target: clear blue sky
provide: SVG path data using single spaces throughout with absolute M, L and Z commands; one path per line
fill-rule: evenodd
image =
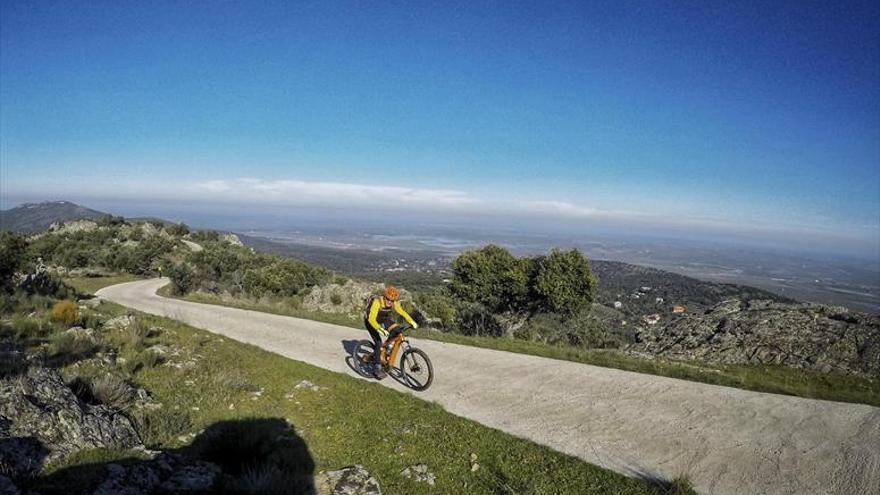
M 837 239 L 875 254 L 880 233 L 880 14 L 877 2 L 618 2 L 533 3 L 323 2 L 4 2 L 0 3 L 0 177 L 4 199 L 155 198 L 186 196 L 202 201 L 301 205 L 338 201 L 357 209 L 392 194 L 414 210 L 568 218 L 574 223 L 600 219 L 636 225 L 665 223 L 725 231 L 787 232 L 826 241 Z

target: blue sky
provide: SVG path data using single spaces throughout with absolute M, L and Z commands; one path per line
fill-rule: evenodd
M 566 219 L 575 226 L 599 222 L 762 235 L 791 236 L 877 255 L 880 232 L 880 14 L 876 2 L 614 2 L 536 3 L 320 2 L 6 2 L 0 3 L 0 191 L 6 204 L 21 199 L 189 199 L 194 201 L 299 207 L 334 204 L 356 211 L 392 203 L 409 211 L 471 215 Z

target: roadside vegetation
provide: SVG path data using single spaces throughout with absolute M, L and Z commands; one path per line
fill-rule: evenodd
M 4 299 L 17 294 L 0 315 L 0 340 L 16 359 L 5 359 L 1 381 L 29 373 L 29 369 L 55 369 L 83 403 L 99 405 L 131 419 L 140 440 L 149 449 L 173 452 L 175 456 L 209 461 L 223 468 L 222 489 L 234 492 L 288 493 L 305 475 L 355 464 L 364 465 L 386 493 L 649 493 L 692 493 L 685 480 L 665 483 L 628 478 L 443 411 L 441 407 L 372 383 L 317 368 L 166 319 L 133 312 L 116 305 L 75 296 L 76 290 L 56 279 L 55 293 L 33 294 L 16 286 L 12 275 L 27 261 L 14 257 L 2 281 Z M 13 479 L 21 488 L 46 493 L 79 493 L 90 490 L 108 475 L 108 462 L 128 466 L 147 461 L 144 449 L 102 447 L 82 450 L 49 463 L 41 473 Z M 433 485 L 404 476 L 405 468 L 422 465 L 431 473 Z M 88 279 L 89 291 L 119 278 Z M 73 279 L 83 293 L 83 279 Z
M 406 304 L 419 310 L 432 327 L 413 333 L 417 337 L 516 352 L 752 390 L 821 399 L 880 405 L 880 382 L 837 372 L 822 372 L 775 366 L 713 364 L 636 355 L 621 350 L 635 341 L 635 322 L 628 313 L 610 307 L 588 260 L 576 250 L 556 250 L 544 256 L 517 258 L 499 246 L 489 246 L 460 255 L 452 264 L 449 284 L 423 284 L 423 290 L 414 291 Z M 167 253 L 148 249 L 137 252 L 146 257 L 134 265 L 151 267 L 146 271 L 124 272 L 113 277 L 72 276 L 67 266 L 68 281 L 78 292 L 91 292 L 102 286 L 161 273 L 169 275 L 172 282 L 162 293 L 193 301 L 238 307 L 361 328 L 360 315 L 355 312 L 322 312 L 302 305 L 313 288 L 331 283 L 341 284 L 349 278 L 290 258 L 257 252 L 224 235 L 211 231 L 191 231 L 184 225 L 163 226 L 157 223 L 129 223 L 113 217 L 101 220 L 93 231 L 99 242 L 79 231 L 48 232 L 31 239 L 4 233 L 4 249 L 18 252 L 30 268 L 39 257 L 47 264 L 65 261 L 60 253 L 77 250 L 104 252 L 77 265 L 90 276 L 120 268 L 107 260 L 129 259 L 118 254 L 125 249 L 138 249 L 137 238 L 160 237 L 173 245 Z M 709 284 L 690 288 L 705 302 L 730 295 L 735 287 Z M 649 273 L 628 273 L 614 287 L 622 292 L 628 279 L 658 283 L 656 270 Z M 196 252 L 179 242 L 184 239 L 197 244 L 204 249 Z M 746 296 L 763 297 L 759 292 Z

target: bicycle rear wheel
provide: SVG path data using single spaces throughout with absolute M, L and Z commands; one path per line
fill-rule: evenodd
M 409 387 L 417 391 L 422 391 L 428 388 L 431 384 L 433 380 L 433 367 L 431 362 L 426 353 L 419 349 L 415 348 L 410 348 L 405 351 L 401 357 L 400 362 L 400 370 L 403 377 Z
M 352 360 L 357 372 L 364 376 L 371 377 L 375 370 L 375 364 L 373 359 L 374 349 L 374 345 L 372 341 L 362 340 L 357 345 L 351 355 Z

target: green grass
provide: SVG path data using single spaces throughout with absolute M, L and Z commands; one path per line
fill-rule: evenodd
M 508 338 L 482 337 L 420 329 L 411 333 L 414 337 L 583 363 L 600 366 L 749 390 L 809 398 L 867 404 L 880 407 L 880 380 L 869 380 L 837 372 L 828 373 L 777 366 L 711 364 L 698 362 L 642 358 L 614 350 L 587 349 Z M 361 329 L 362 323 L 345 315 L 307 311 L 286 305 L 281 301 L 269 304 L 243 299 L 229 299 L 203 294 L 189 294 L 181 299 L 196 302 L 221 305 L 326 322 Z M 170 295 L 166 290 L 164 295 Z
M 93 294 L 98 290 L 104 287 L 121 283 L 133 281 L 142 279 L 140 277 L 129 274 L 120 274 L 120 275 L 104 277 L 73 277 L 65 278 L 64 282 L 73 287 L 78 293 L 85 294 Z
M 129 379 L 148 390 L 163 407 L 147 414 L 136 415 L 144 441 L 152 448 L 183 448 L 195 438 L 200 430 L 225 421 L 281 418 L 305 442 L 316 471 L 337 469 L 354 464 L 364 465 L 379 482 L 384 493 L 466 493 L 485 494 L 508 493 L 608 493 L 625 494 L 668 493 L 668 488 L 615 473 L 446 412 L 439 406 L 374 383 L 335 373 L 289 359 L 167 319 L 139 314 L 142 324 L 162 328 L 152 339 L 177 351 L 167 364 L 133 372 Z M 45 483 L 58 487 L 58 479 L 68 479 L 81 463 L 107 462 L 132 455 L 128 452 L 101 451 L 82 453 L 51 467 L 56 476 Z M 425 464 L 437 476 L 434 488 L 403 477 L 400 471 L 414 464 Z M 302 379 L 318 384 L 320 390 L 294 389 Z M 106 302 L 101 310 L 121 314 L 126 309 Z M 83 466 L 84 480 L 98 471 L 92 465 Z M 77 373 L 106 372 L 80 364 Z M 172 364 L 193 359 L 196 365 L 177 368 Z M 471 455 L 476 454 L 480 468 L 472 472 Z M 67 487 L 67 493 L 75 493 L 75 485 Z

